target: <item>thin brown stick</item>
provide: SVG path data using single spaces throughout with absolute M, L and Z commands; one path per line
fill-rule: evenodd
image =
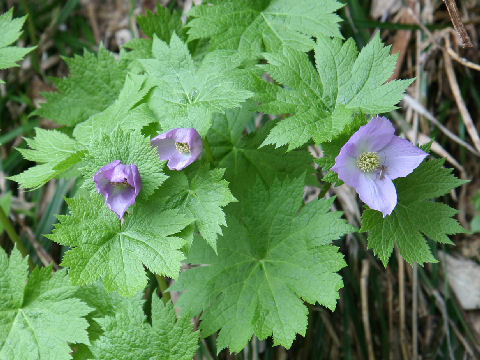
M 465 66 L 477 71 L 480 71 L 480 65 L 479 65 L 468 60 L 464 58 L 459 56 L 451 47 L 447 47 L 447 51 L 450 56 L 456 61 Z
M 445 69 L 449 83 L 451 89 L 453 94 L 467 131 L 477 151 L 480 151 L 480 140 L 478 132 L 468 110 L 462 97 L 460 89 L 457 81 L 452 62 L 451 58 L 446 50 L 443 50 L 443 56 L 445 63 Z M 449 40 L 447 35 L 445 39 L 448 48 L 449 46 Z
M 321 310 L 320 315 L 327 331 L 329 335 L 332 339 L 333 343 L 338 347 L 340 347 L 341 344 L 339 339 L 328 317 L 323 310 L 322 312 Z
M 362 267 L 360 283 L 361 287 L 361 298 L 362 318 L 368 352 L 368 356 L 369 360 L 375 360 L 374 356 L 372 340 L 370 324 L 369 320 L 368 301 L 368 281 L 369 271 L 370 267 L 368 258 L 367 259 L 362 260 Z
M 442 124 L 421 104 L 415 99 L 408 95 L 406 93 L 402 102 L 409 107 L 411 107 L 416 111 L 423 115 L 427 119 L 435 125 L 441 131 L 448 137 L 457 143 L 464 147 L 469 151 L 476 156 L 480 156 L 480 152 L 476 150 L 471 145 L 464 141 L 452 132 Z
M 28 227 L 23 224 L 21 224 L 22 230 L 26 234 L 28 239 L 35 251 L 40 260 L 44 266 L 49 266 L 51 263 L 55 270 L 59 270 L 59 266 L 58 265 L 51 256 L 40 244 L 36 238 L 32 230 Z
M 446 6 L 452 22 L 454 27 L 461 39 L 463 47 L 474 47 L 469 36 L 460 17 L 457 6 L 455 0 L 443 0 Z

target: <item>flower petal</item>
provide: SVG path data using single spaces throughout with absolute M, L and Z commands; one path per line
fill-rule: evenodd
M 346 143 L 342 148 L 339 154 L 335 160 L 335 164 L 330 170 L 334 171 L 338 176 L 342 180 L 349 186 L 356 187 L 358 183 L 358 178 L 363 175 L 363 174 L 356 164 L 356 157 L 352 154 L 355 154 L 355 145 Z
M 141 178 L 137 167 L 135 164 L 125 165 L 120 162 L 120 160 L 116 160 L 99 169 L 99 170 L 93 177 L 98 193 L 104 195 L 106 205 L 111 210 L 116 213 L 119 218 L 122 219 L 126 210 L 127 210 L 130 205 L 134 204 L 135 200 L 141 189 Z
M 428 154 L 411 143 L 407 140 L 394 136 L 390 143 L 382 149 L 379 153 L 382 163 L 386 169 L 385 174 L 392 180 L 400 177 L 404 177 L 411 173 L 416 168 L 417 168 Z
M 377 152 L 387 145 L 391 140 L 394 135 L 395 130 L 391 122 L 385 117 L 378 116 L 371 119 L 368 124 L 360 127 L 350 138 L 346 144 L 354 144 L 356 147 L 356 156 L 363 152 Z
M 356 186 L 356 190 L 361 200 L 365 203 L 372 209 L 382 212 L 383 216 L 384 217 L 391 214 L 397 203 L 397 195 L 395 187 L 391 179 L 385 176 L 380 180 L 375 173 L 371 174 L 363 174 L 358 179 L 358 185 Z
M 151 145 L 157 147 L 158 155 L 161 160 L 168 161 L 167 166 L 172 170 L 181 170 L 198 159 L 202 153 L 203 147 L 201 138 L 197 131 L 193 128 L 177 128 L 158 135 L 151 140 Z M 176 143 L 187 143 L 190 151 L 190 153 L 185 154 L 178 151 L 176 147 Z

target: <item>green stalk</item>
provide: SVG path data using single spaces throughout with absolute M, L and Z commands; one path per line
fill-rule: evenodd
M 22 242 L 16 233 L 10 221 L 4 211 L 0 206 L 0 222 L 14 245 L 16 245 L 17 249 L 19 250 L 23 257 L 28 257 L 28 259 L 30 270 L 33 270 L 34 266 L 34 265 L 30 258 L 27 250 L 24 246 Z
M 161 290 L 162 296 L 162 298 L 165 303 L 169 301 L 171 298 L 170 293 L 166 292 L 168 285 L 166 281 L 165 277 L 155 274 L 156 279 L 160 290 Z
M 206 154 L 207 160 L 213 167 L 214 165 L 214 161 L 210 146 L 208 140 L 205 138 L 203 141 L 203 146 Z

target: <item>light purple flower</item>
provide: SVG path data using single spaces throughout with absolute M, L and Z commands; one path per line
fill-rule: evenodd
M 134 204 L 136 198 L 141 188 L 141 180 L 137 166 L 135 164 L 125 165 L 120 162 L 120 160 L 116 160 L 99 169 L 97 173 L 93 177 L 98 193 L 104 195 L 105 201 L 109 209 L 116 213 L 120 220 L 123 218 L 125 212 L 130 205 Z
M 369 123 L 361 127 L 358 131 L 354 133 L 340 151 L 331 170 L 337 173 L 339 178 L 348 185 L 355 188 L 361 200 L 371 208 L 380 211 L 385 216 L 391 214 L 397 203 L 397 193 L 392 180 L 400 177 L 404 177 L 411 173 L 423 160 L 428 154 L 406 140 L 394 135 L 395 130 L 391 122 L 385 117 L 378 116 L 371 119 Z
M 201 137 L 197 131 L 193 128 L 176 128 L 158 135 L 151 140 L 151 145 L 157 147 L 159 157 L 161 160 L 168 161 L 167 165 L 170 170 L 181 170 L 183 169 L 198 159 L 201 154 L 203 149 Z

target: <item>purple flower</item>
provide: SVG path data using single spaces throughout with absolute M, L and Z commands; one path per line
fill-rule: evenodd
M 120 162 L 120 160 L 116 160 L 99 169 L 97 173 L 93 177 L 98 193 L 104 195 L 106 203 L 109 209 L 116 213 L 120 220 L 122 219 L 125 212 L 130 205 L 134 204 L 136 198 L 141 188 L 141 179 L 136 164 L 125 165 Z
M 164 161 L 168 160 L 167 167 L 172 170 L 182 170 L 199 158 L 203 149 L 201 137 L 197 131 L 193 128 L 176 128 L 158 135 L 151 140 L 151 145 L 157 147 L 159 158 Z
M 395 130 L 392 124 L 387 118 L 378 116 L 371 119 L 369 123 L 361 127 L 358 131 L 354 133 L 340 151 L 331 170 L 337 173 L 339 178 L 348 185 L 355 188 L 361 200 L 371 208 L 382 212 L 383 216 L 391 214 L 397 203 L 397 196 L 395 187 L 392 180 L 400 177 L 404 177 L 411 173 L 423 160 L 428 154 L 406 140 L 394 135 Z

